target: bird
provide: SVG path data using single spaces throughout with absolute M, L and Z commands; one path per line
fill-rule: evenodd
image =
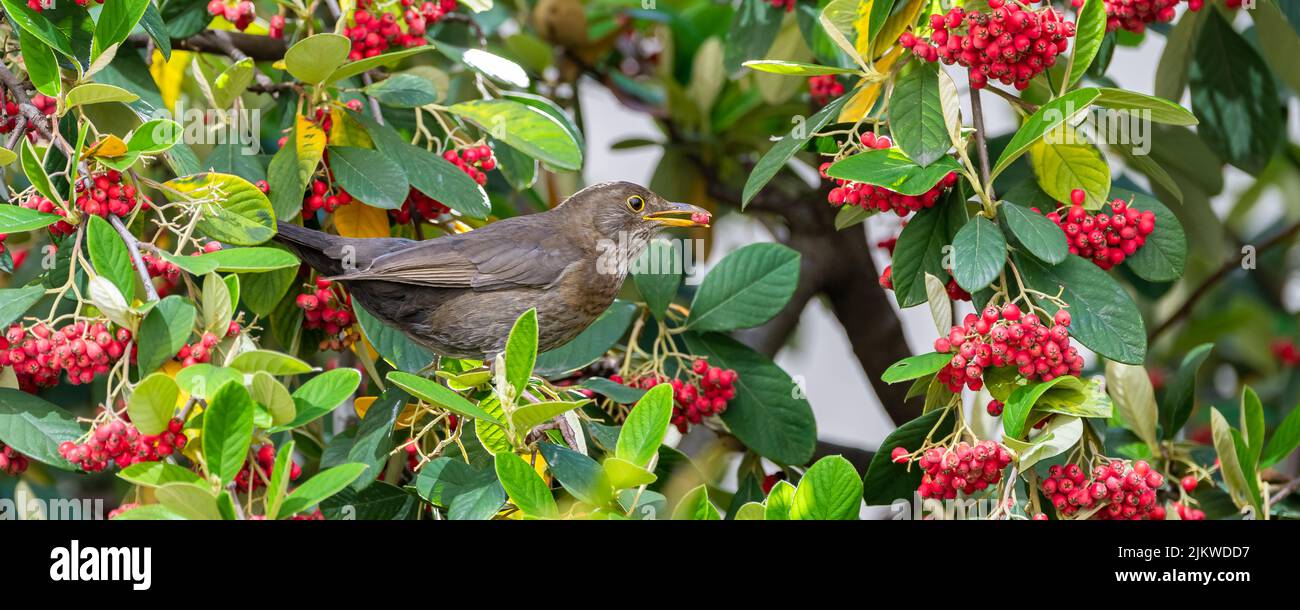
M 347 238 L 281 222 L 275 239 L 327 279 L 342 282 L 356 302 L 377 319 L 442 357 L 491 361 L 502 352 L 515 321 L 531 308 L 537 311 L 539 353 L 572 341 L 612 304 L 633 262 L 656 235 L 669 227 L 709 226 L 710 212 L 692 204 L 671 202 L 634 182 L 619 181 L 596 184 L 580 190 L 550 210 L 503 219 L 470 231 L 421 241 L 399 238 Z

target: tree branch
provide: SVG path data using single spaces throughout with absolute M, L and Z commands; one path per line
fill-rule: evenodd
M 20 110 L 22 117 L 35 127 L 40 135 L 47 139 L 51 139 L 50 125 L 46 122 L 47 117 L 32 103 L 26 89 L 16 76 L 0 61 L 0 81 L 13 96 Z
M 190 37 L 181 39 L 171 39 L 172 48 L 203 53 L 224 54 L 237 60 L 249 57 L 256 61 L 276 61 L 282 59 L 288 47 L 284 40 L 235 32 L 212 30 L 206 30 Z M 146 47 L 151 39 L 146 34 L 138 34 L 128 37 L 128 43 L 138 47 Z
M 156 301 L 160 298 L 150 277 L 139 249 L 137 239 L 133 236 L 119 217 L 115 215 L 109 215 L 108 220 L 126 244 L 130 257 L 144 286 L 148 301 Z

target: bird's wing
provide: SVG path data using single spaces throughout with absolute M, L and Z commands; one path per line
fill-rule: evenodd
M 471 288 L 477 290 L 491 290 L 519 287 L 547 287 L 555 283 L 570 266 L 580 261 L 584 254 L 560 233 L 524 225 L 497 227 L 501 222 L 468 233 L 426 241 L 378 257 L 369 268 L 338 277 L 343 280 L 379 280 L 444 288 Z

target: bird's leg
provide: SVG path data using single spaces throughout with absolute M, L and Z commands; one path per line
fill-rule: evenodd
M 426 376 L 438 370 L 440 366 L 441 356 L 436 354 L 435 354 L 432 361 L 418 372 L 417 373 L 418 376 Z

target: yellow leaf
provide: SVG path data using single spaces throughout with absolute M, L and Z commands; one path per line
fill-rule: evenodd
M 858 17 L 853 26 L 857 34 L 854 44 L 855 48 L 862 57 L 869 59 L 873 57 L 870 53 L 870 41 L 869 36 L 870 18 L 874 0 L 862 0 L 858 5 Z
M 333 216 L 336 228 L 339 234 L 344 237 L 362 238 L 389 237 L 389 219 L 386 211 L 354 200 L 354 202 L 337 208 Z
M 372 141 L 365 129 L 354 119 L 340 108 L 334 107 L 331 111 L 331 128 L 329 136 L 330 145 L 368 148 L 372 148 Z
M 104 137 L 87 147 L 83 154 L 86 157 L 96 157 L 113 158 L 120 157 L 127 152 L 126 143 L 120 138 L 111 134 Z
M 299 175 L 301 184 L 307 184 L 321 161 L 326 144 L 326 135 L 320 127 L 303 115 L 296 115 L 296 135 L 295 144 L 297 152 L 299 167 Z
M 899 37 L 908 27 L 914 23 L 924 3 L 924 0 L 913 0 L 902 10 L 895 13 L 888 18 L 876 37 L 872 45 L 872 52 L 868 57 L 874 57 L 896 43 Z M 889 68 L 878 67 L 883 72 Z
M 855 123 L 872 109 L 880 95 L 884 84 L 883 81 L 862 86 L 845 105 L 836 122 Z M 879 60 L 876 64 L 876 69 L 883 73 L 887 73 L 902 54 L 903 48 L 896 47 Z
M 159 89 L 165 106 L 174 113 L 186 70 L 193 58 L 193 53 L 186 51 L 174 50 L 169 61 L 165 60 L 161 52 L 155 49 L 150 70 L 152 76 Z
M 354 410 L 358 418 L 364 419 L 365 415 L 370 407 L 377 399 L 377 397 L 371 396 L 365 396 L 363 397 L 358 397 L 354 399 Z

